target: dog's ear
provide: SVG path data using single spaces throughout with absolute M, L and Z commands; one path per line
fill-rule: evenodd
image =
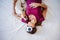
M 28 0 L 24 0 L 26 1 Z

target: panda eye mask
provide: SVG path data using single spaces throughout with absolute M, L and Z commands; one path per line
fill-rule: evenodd
M 26 30 L 27 32 L 31 32 L 33 30 L 32 27 L 27 25 Z

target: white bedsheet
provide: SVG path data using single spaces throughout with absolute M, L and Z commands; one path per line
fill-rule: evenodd
M 59 40 L 60 38 L 59 39 L 60 35 L 60 30 L 59 32 L 60 28 L 60 17 L 59 19 L 60 15 L 60 4 L 59 6 L 60 0 L 45 0 L 46 5 L 47 3 L 48 8 L 47 17 L 46 15 L 46 20 L 43 22 L 42 27 L 38 26 L 37 29 L 38 29 L 36 33 L 32 35 L 27 33 L 25 30 L 25 27 L 26 25 L 12 15 L 13 11 L 13 1 L 11 0 L 0 0 L 0 40 Z

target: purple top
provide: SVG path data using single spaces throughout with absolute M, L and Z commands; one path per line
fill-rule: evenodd
M 29 16 L 31 14 L 35 16 L 37 20 L 37 22 L 41 22 L 41 24 L 44 19 L 43 14 L 42 16 L 42 11 L 40 6 L 36 8 L 33 8 L 28 5 L 34 2 L 38 3 L 42 3 L 42 0 L 28 0 L 26 1 L 27 5 L 26 10 L 26 15 Z

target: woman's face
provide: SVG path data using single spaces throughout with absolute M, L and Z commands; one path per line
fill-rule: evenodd
M 33 15 L 29 15 L 29 19 L 32 20 L 36 20 L 36 17 Z

